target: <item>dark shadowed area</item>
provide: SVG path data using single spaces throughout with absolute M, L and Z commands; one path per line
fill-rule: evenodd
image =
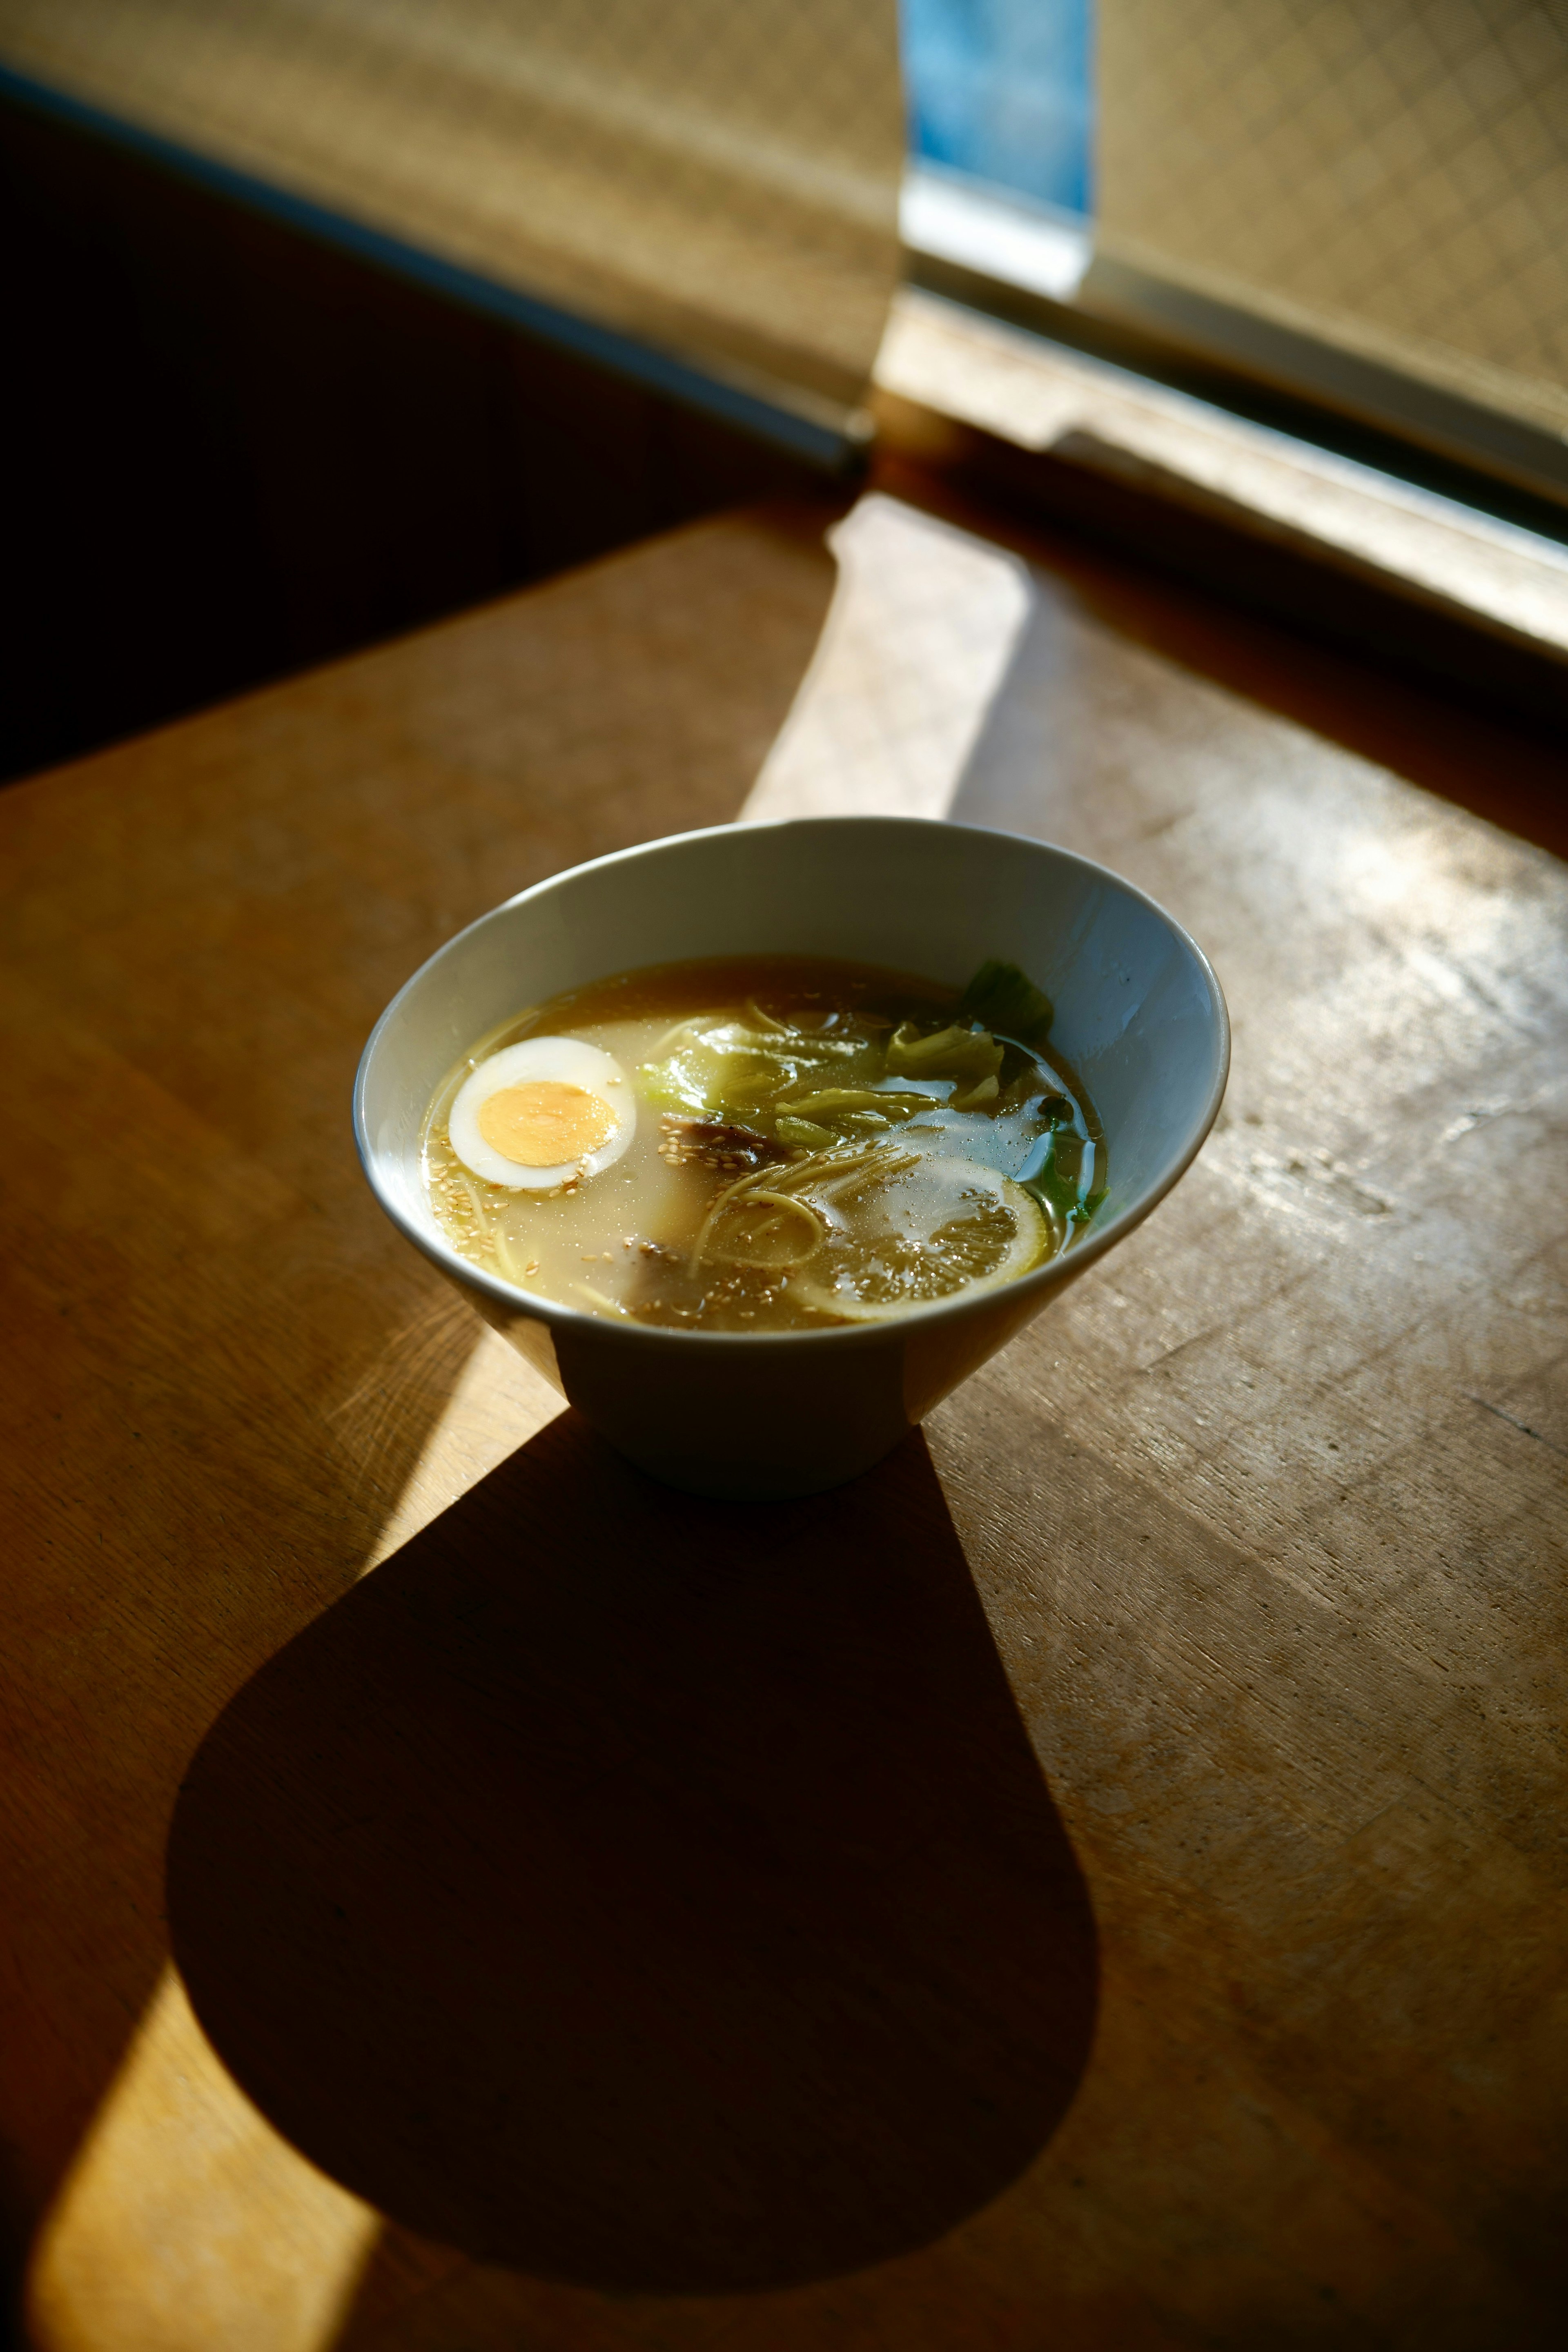
M 1026 1734 L 921 1439 L 841 1493 L 763 1510 L 678 1496 L 641 1477 L 564 1414 L 286 1647 L 238 1695 L 200 1748 L 172 1830 L 168 1884 L 175 1954 L 204 2025 L 248 2094 L 310 2158 L 399 2222 L 535 2273 L 622 2289 L 719 2291 L 807 2282 L 924 2245 L 1015 2179 L 1056 2129 L 1085 2068 L 1096 2006 L 1096 1934 L 1084 1883 Z
M 7 278 L 7 364 L 0 382 L 0 420 L 16 457 L 7 485 L 5 562 L 0 568 L 10 660 L 0 720 L 0 780 L 25 773 L 491 598 L 741 500 L 820 492 L 821 478 L 773 448 L 270 219 L 105 141 L 0 101 L 0 246 Z

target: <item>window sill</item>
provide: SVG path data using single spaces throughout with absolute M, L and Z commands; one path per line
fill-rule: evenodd
M 883 442 L 1133 550 L 1145 559 L 1275 612 L 1294 623 L 1535 719 L 1568 717 L 1568 549 L 1556 541 L 1207 402 L 912 286 L 898 295 L 876 369 L 873 406 Z

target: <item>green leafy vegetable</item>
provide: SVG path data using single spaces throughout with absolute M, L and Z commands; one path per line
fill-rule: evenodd
M 886 1070 L 892 1075 L 963 1080 L 973 1087 L 997 1076 L 1004 1058 L 1004 1049 L 988 1034 L 954 1024 L 921 1037 L 911 1024 L 906 1022 L 896 1031 L 887 1048 Z
M 993 958 L 981 965 L 966 987 L 958 1008 L 959 1019 L 1028 1045 L 1043 1042 L 1054 1018 L 1052 1003 L 1016 964 Z
M 1108 1196 L 1109 1187 L 1103 1185 L 1087 1195 L 1076 1207 L 1071 1213 L 1071 1222 L 1078 1225 L 1088 1224 Z
M 1031 1177 L 1021 1179 L 1023 1188 L 1050 1211 L 1068 1231 L 1089 1223 L 1108 1195 L 1104 1184 L 1086 1194 L 1081 1192 L 1081 1139 L 1069 1130 L 1058 1134 L 1043 1168 Z
M 882 1112 L 887 1119 L 907 1118 L 929 1105 L 929 1097 L 921 1094 L 900 1094 L 860 1088 L 826 1088 L 804 1097 L 791 1097 L 779 1107 L 795 1118 L 818 1118 L 825 1113 L 836 1114 L 870 1110 Z
M 893 1025 L 881 1015 L 840 1008 L 829 1016 L 781 1018 L 750 1001 L 745 1019 L 696 1015 L 670 1028 L 637 1076 L 644 1101 L 669 1115 L 733 1124 L 798 1150 L 846 1139 L 854 1131 L 900 1126 L 935 1110 L 1000 1118 L 1026 1111 L 1046 1082 L 1033 1064 L 1015 1071 L 1004 1095 L 1004 1066 L 1031 1034 L 1050 1025 L 1050 1005 L 1016 967 L 992 961 L 975 976 L 958 1015 L 931 1029 L 917 1017 Z

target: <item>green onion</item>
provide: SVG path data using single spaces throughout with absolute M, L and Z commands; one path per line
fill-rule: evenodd
M 1042 1043 L 1055 1017 L 1050 1001 L 1016 964 L 994 959 L 984 961 L 969 982 L 957 1009 L 960 1019 L 1026 1044 Z

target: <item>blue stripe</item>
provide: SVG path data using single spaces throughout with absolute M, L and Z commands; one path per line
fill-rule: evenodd
M 826 472 L 843 472 L 858 453 L 851 437 L 705 372 L 656 347 L 525 294 L 205 156 L 0 65 L 0 97 L 105 140 L 246 207 L 467 307 L 763 440 Z

